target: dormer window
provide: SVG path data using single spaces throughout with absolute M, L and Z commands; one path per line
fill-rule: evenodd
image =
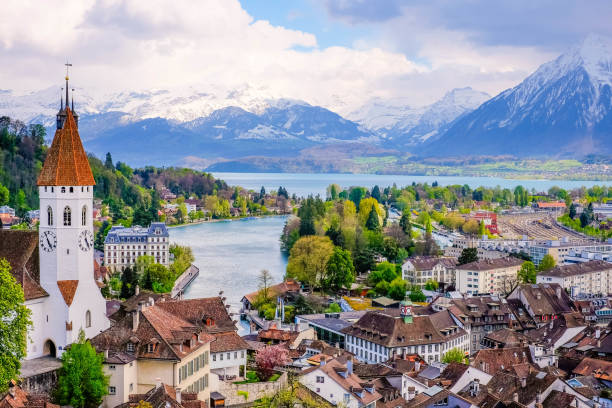
M 206 321 L 205 319 L 206 326 L 214 326 L 215 324 L 215 323 L 214 319 L 210 318 L 206 318 Z
M 134 352 L 135 348 L 135 347 L 134 343 L 130 342 L 128 342 L 126 348 L 127 352 L 132 353 Z
M 151 343 L 147 345 L 147 352 L 149 353 L 153 353 L 155 350 L 155 344 Z

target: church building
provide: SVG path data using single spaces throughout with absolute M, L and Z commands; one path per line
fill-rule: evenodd
M 94 243 L 92 218 L 94 178 L 78 132 L 78 115 L 68 105 L 68 75 L 66 81 L 66 104 L 62 103 L 57 116 L 56 132 L 37 182 L 40 200 L 40 224 L 37 238 L 34 231 L 8 231 L 0 240 L 0 257 L 6 257 L 11 265 L 13 275 L 24 289 L 26 305 L 32 312 L 31 317 L 33 325 L 28 332 L 27 359 L 48 355 L 59 357 L 67 346 L 77 340 L 80 330 L 84 330 L 86 338 L 92 338 L 110 326 L 106 313 L 105 301 L 94 278 Z

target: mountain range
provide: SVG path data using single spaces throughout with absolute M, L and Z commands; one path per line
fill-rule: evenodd
M 296 100 L 271 98 L 252 88 L 220 92 L 214 89 L 207 92 L 188 87 L 177 91 L 159 90 L 101 95 L 77 94 L 76 109 L 81 116 L 80 127 L 86 149 L 100 157 L 110 150 L 114 158 L 135 165 L 182 165 L 219 170 L 261 170 L 266 157 L 273 161 L 298 159 L 314 163 L 323 159 L 331 162 L 339 155 L 345 160 L 351 157 L 412 154 L 421 157 L 446 157 L 511 154 L 520 157 L 580 157 L 594 153 L 612 155 L 612 41 L 592 34 L 580 45 L 572 48 L 551 62 L 545 63 L 518 85 L 493 97 L 468 87 L 451 90 L 438 101 L 428 106 L 412 107 L 402 98 L 390 100 L 373 99 L 344 117 L 328 109 Z M 0 114 L 30 122 L 44 123 L 51 132 L 59 102 L 59 89 L 50 88 L 24 95 L 16 95 L 7 90 L 0 90 Z

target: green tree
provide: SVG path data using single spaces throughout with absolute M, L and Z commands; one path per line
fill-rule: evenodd
M 342 312 L 342 310 L 340 306 L 336 303 L 334 303 L 336 302 L 332 303 L 325 309 L 325 313 L 338 313 Z
M 373 208 L 372 208 L 368 216 L 365 226 L 368 230 L 373 231 L 380 231 L 381 227 L 380 226 L 380 222 L 379 217 L 377 211 Z
M 337 200 L 339 196 L 339 192 L 342 190 L 338 184 L 330 184 L 327 188 L 327 198 L 333 201 Z
M 174 283 L 174 276 L 170 270 L 163 265 L 157 263 L 147 266 L 146 272 L 151 282 L 152 288 L 155 292 L 162 293 L 166 293 L 171 291 Z
M 569 216 L 571 219 L 575 219 L 576 215 L 576 207 L 572 202 L 569 207 Z
M 517 274 L 517 277 L 520 283 L 536 283 L 536 269 L 534 264 L 530 261 L 525 261 L 521 266 Z
M 442 360 L 442 362 L 447 364 L 452 362 L 459 363 L 463 363 L 467 364 L 468 360 L 464 352 L 459 348 L 456 347 L 451 349 L 443 355 Z
M 294 278 L 313 287 L 319 286 L 325 275 L 328 261 L 333 253 L 334 247 L 329 237 L 313 236 L 306 236 L 299 239 L 293 246 L 290 252 L 287 268 L 287 275 Z
M 389 292 L 390 287 L 390 283 L 388 281 L 382 280 L 376 284 L 376 285 L 374 289 L 377 294 L 378 295 L 382 296 L 386 296 Z
M 372 190 L 371 195 L 371 197 L 375 199 L 380 203 L 381 201 L 381 194 L 380 189 L 378 185 L 375 185 Z
M 366 196 L 366 192 L 365 188 L 361 187 L 351 187 L 350 191 L 349 192 L 349 200 L 351 200 L 355 205 L 358 209 L 362 199 Z
M 96 408 L 102 403 L 102 399 L 108 392 L 109 376 L 104 375 L 103 368 L 104 357 L 102 353 L 97 353 L 94 347 L 86 340 L 84 331 L 80 330 L 78 341 L 70 345 L 69 349 L 62 354 L 62 365 L 59 371 L 57 388 L 55 392 L 55 399 L 59 405 L 69 405 L 76 408 Z
M 400 219 L 399 224 L 402 229 L 407 236 L 410 237 L 411 235 L 412 228 L 411 223 L 410 211 L 409 209 L 405 209 L 402 213 L 402 215 Z
M 554 268 L 556 266 L 556 262 L 554 258 L 549 254 L 546 254 L 542 259 L 539 264 L 538 269 L 539 272 L 547 271 Z
M 130 298 L 134 295 L 136 286 L 138 283 L 138 277 L 135 271 L 131 267 L 127 267 L 123 269 L 121 276 L 121 288 L 120 297 L 124 299 Z
M 389 297 L 395 300 L 402 300 L 406 297 L 407 286 L 408 286 L 406 281 L 399 276 L 390 282 L 388 292 Z
M 6 205 L 9 203 L 10 195 L 8 188 L 7 189 L 4 185 L 0 184 L 0 206 Z
M 25 358 L 27 346 L 27 332 L 28 328 L 31 324 L 30 317 L 30 311 L 24 304 L 25 300 L 23 290 L 21 286 L 12 275 L 10 264 L 4 259 L 0 259 L 0 393 L 6 390 L 11 379 L 15 379 L 19 373 L 21 359 Z
M 483 220 L 481 220 L 479 224 L 479 228 L 478 235 L 481 237 L 485 235 L 486 235 L 486 230 L 485 225 Z
M 326 288 L 330 288 L 336 291 L 344 287 L 349 288 L 351 284 L 355 281 L 355 270 L 350 252 L 339 247 L 335 247 L 328 261 L 326 269 L 326 275 L 323 281 L 323 286 Z
M 430 279 L 425 283 L 425 288 L 426 290 L 435 291 L 438 289 L 439 285 L 437 281 Z
M 461 253 L 461 254 L 458 259 L 458 265 L 462 265 L 473 262 L 478 261 L 478 253 L 477 248 L 464 248 Z
M 115 168 L 113 162 L 112 157 L 110 152 L 107 152 L 106 154 L 104 166 L 108 169 L 110 170 L 114 170 Z
M 426 297 L 423 293 L 421 289 L 417 287 L 413 287 L 410 289 L 410 293 L 409 297 L 412 302 L 424 302 L 426 301 Z

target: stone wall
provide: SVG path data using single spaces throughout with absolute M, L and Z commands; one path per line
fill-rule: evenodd
M 274 395 L 287 386 L 288 383 L 287 372 L 282 372 L 280 377 L 274 382 L 262 382 L 242 384 L 233 384 L 232 382 L 220 381 L 218 392 L 225 396 L 225 405 L 228 406 L 240 405 L 250 403 L 267 395 Z M 248 393 L 248 397 L 245 399 L 244 395 L 238 395 L 239 391 Z
M 58 369 L 50 371 L 23 378 L 22 379 L 21 386 L 23 390 L 29 393 L 40 394 L 40 393 L 47 394 L 51 394 L 57 385 L 58 377 Z

